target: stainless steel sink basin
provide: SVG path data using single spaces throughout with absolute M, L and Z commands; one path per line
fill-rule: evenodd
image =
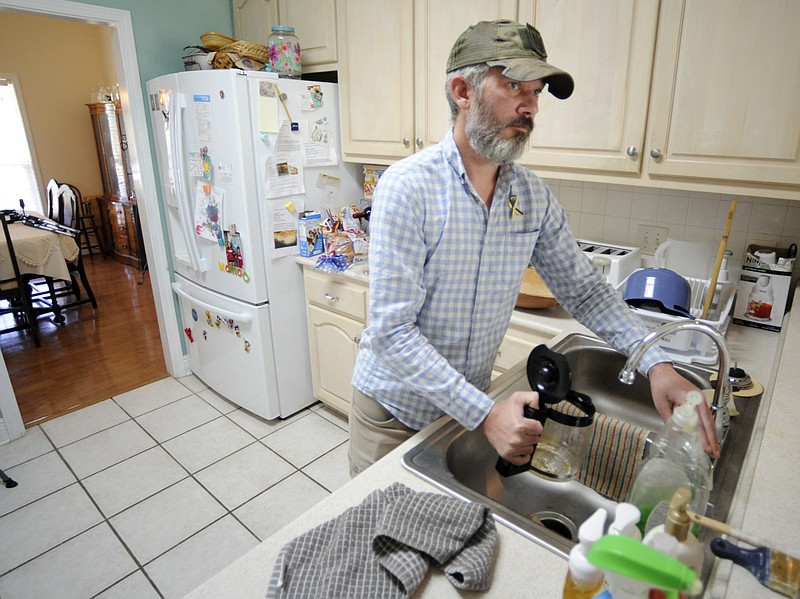
M 406 468 L 448 493 L 468 501 L 483 502 L 491 507 L 496 520 L 565 558 L 577 539 L 577 527 L 599 507 L 605 508 L 613 519 L 616 503 L 577 481 L 561 482 L 542 478 L 530 473 L 503 478 L 494 470 L 498 455 L 479 431 L 467 431 L 456 422 L 450 422 L 406 454 L 402 460 Z M 566 356 L 572 372 L 572 388 L 591 397 L 599 412 L 654 430 L 660 428 L 663 422 L 653 406 L 648 382 L 645 377 L 638 377 L 633 385 L 624 385 L 616 378 L 626 362 L 626 357 L 598 339 L 580 334 L 571 334 L 551 348 Z M 714 466 L 714 485 L 706 515 L 724 521 L 727 517 L 758 409 L 758 398 L 736 404 L 741 414 L 734 418 L 720 459 Z M 517 390 L 530 390 L 523 361 L 494 381 L 490 394 L 500 400 Z M 710 388 L 709 377 L 715 370 L 693 365 L 675 365 L 683 376 L 702 388 Z M 707 579 L 713 559 L 708 549 L 703 578 Z

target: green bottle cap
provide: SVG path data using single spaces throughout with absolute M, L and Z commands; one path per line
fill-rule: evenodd
M 704 586 L 693 570 L 679 561 L 630 537 L 617 535 L 607 535 L 595 542 L 589 551 L 588 560 L 591 564 L 605 570 L 620 574 L 626 577 L 648 583 L 659 589 L 686 592 L 692 595 L 699 594 Z

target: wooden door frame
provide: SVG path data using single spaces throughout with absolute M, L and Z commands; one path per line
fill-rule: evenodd
M 170 374 L 177 377 L 190 374 L 180 335 L 163 231 L 149 135 L 141 79 L 137 57 L 131 16 L 129 11 L 62 0 L 0 0 L 0 8 L 28 14 L 57 17 L 76 21 L 109 26 L 115 65 L 121 92 L 123 114 L 128 130 L 129 149 L 140 218 L 152 289 L 166 367 Z M 24 434 L 24 426 L 2 354 L 0 354 L 0 443 L 20 437 Z

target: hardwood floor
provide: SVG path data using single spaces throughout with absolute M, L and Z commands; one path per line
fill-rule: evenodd
M 22 331 L 0 335 L 0 344 L 25 426 L 31 426 L 168 376 L 164 360 L 148 272 L 144 273 L 144 280 L 137 269 L 96 254 L 84 257 L 87 274 L 98 303 L 96 310 L 88 303 L 65 311 L 66 325 L 62 327 L 55 326 L 46 315 L 38 320 L 41 348 L 36 348 L 30 336 Z

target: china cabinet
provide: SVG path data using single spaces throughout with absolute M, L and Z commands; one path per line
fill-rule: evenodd
M 121 262 L 144 270 L 146 263 L 138 217 L 136 194 L 134 189 L 126 135 L 119 101 L 118 102 L 94 103 L 88 105 L 95 137 L 103 187 L 103 194 L 97 198 L 106 217 L 104 221 L 108 223 L 111 229 L 107 237 L 112 240 L 112 248 L 115 258 Z

